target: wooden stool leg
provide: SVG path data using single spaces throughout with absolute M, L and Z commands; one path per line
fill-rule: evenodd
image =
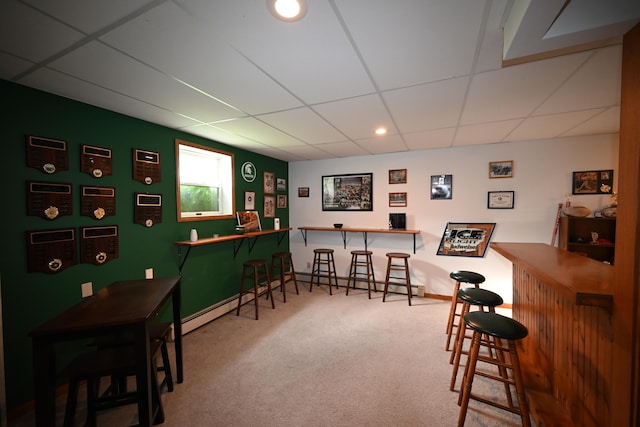
M 460 302 L 457 296 L 460 288 L 460 282 L 456 281 L 454 288 L 448 320 L 446 330 L 447 338 L 445 350 L 449 352 L 452 334 L 454 325 L 455 317 L 457 310 L 458 303 Z
M 347 295 L 349 294 L 349 290 L 351 285 L 351 281 L 353 280 L 353 286 L 355 291 L 355 289 L 356 279 L 355 281 L 357 256 L 356 254 L 352 254 L 350 267 L 347 285 L 346 294 Z
M 289 268 L 290 280 L 293 280 L 296 292 L 296 294 L 299 294 L 295 270 L 291 256 L 287 258 L 289 264 Z
M 511 358 L 514 380 L 516 387 L 518 406 L 520 409 L 521 420 L 524 427 L 530 427 L 531 425 L 529 414 L 529 409 L 527 399 L 525 393 L 525 388 L 518 356 L 515 342 L 510 340 L 508 343 L 509 351 Z
M 336 269 L 335 265 L 335 262 L 333 254 L 330 254 L 329 256 L 331 264 L 331 269 L 335 283 L 335 284 L 336 289 L 340 289 L 339 288 L 338 282 Z M 331 286 L 331 280 L 329 280 L 329 286 Z M 331 272 L 329 275 L 330 275 L 331 278 Z
M 469 353 L 469 358 L 464 374 L 461 392 L 459 396 L 458 404 L 461 405 L 458 422 L 458 427 L 463 427 L 465 422 L 471 391 L 475 369 L 477 362 L 480 343 L 480 333 L 474 330 L 471 347 Z
M 268 297 L 271 301 L 272 309 L 275 309 L 275 302 L 272 293 L 271 279 L 269 273 L 266 263 L 265 264 L 264 262 L 263 267 L 267 281 L 267 287 Z M 257 295 L 256 298 L 257 300 Z
M 244 269 L 243 267 L 243 272 L 241 280 L 240 291 L 239 295 L 237 308 L 236 313 L 237 317 L 238 315 L 239 317 L 242 299 L 242 298 L 245 292 L 245 280 L 247 272 L 245 267 Z
M 388 260 L 386 272 L 386 277 L 384 286 L 383 297 L 382 301 L 385 302 L 385 300 L 388 289 L 390 279 L 391 265 L 391 259 L 389 258 Z
M 373 268 L 372 255 L 368 254 L 370 255 L 367 255 L 367 272 L 369 278 L 369 268 L 370 270 L 371 279 L 373 283 L 374 292 L 377 293 L 377 290 L 375 278 L 375 273 Z M 370 296 L 370 292 L 369 290 L 369 294 Z
M 408 302 L 409 306 L 411 306 L 412 294 L 410 276 L 409 267 L 407 258 L 404 259 L 405 276 L 405 280 L 407 291 L 408 298 Z
M 253 279 L 254 295 L 255 315 L 255 319 L 258 320 L 258 311 L 259 307 L 258 294 L 258 268 L 256 265 L 253 269 Z

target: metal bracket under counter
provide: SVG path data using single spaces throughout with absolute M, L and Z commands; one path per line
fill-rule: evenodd
M 179 273 L 182 274 L 182 270 L 192 247 L 232 241 L 234 249 L 234 259 L 236 256 L 245 240 L 248 240 L 249 250 L 249 254 L 252 251 L 259 237 L 264 235 L 277 233 L 277 244 L 280 245 L 282 241 L 291 228 L 287 227 L 276 230 L 265 230 L 257 232 L 250 232 L 242 234 L 228 235 L 223 236 L 199 239 L 195 241 L 182 241 L 174 242 L 178 250 Z M 182 247 L 186 247 L 186 250 L 183 255 Z
M 416 236 L 421 232 L 418 230 L 384 229 L 354 228 L 311 227 L 298 227 L 302 235 L 306 247 L 307 245 L 307 235 L 308 231 L 317 231 L 340 232 L 343 241 L 344 249 L 346 249 L 347 243 L 347 232 L 362 233 L 366 251 L 368 247 L 368 233 L 402 234 L 409 234 L 413 236 L 413 253 L 416 254 Z

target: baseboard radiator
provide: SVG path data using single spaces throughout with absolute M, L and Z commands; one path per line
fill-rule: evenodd
M 185 335 L 194 330 L 232 311 L 237 309 L 238 299 L 238 295 L 235 295 L 182 319 L 182 333 Z M 402 285 L 390 285 L 388 292 L 402 294 L 406 294 L 406 287 Z M 308 284 L 310 281 L 311 273 L 296 273 L 296 280 Z M 424 285 L 411 285 L 414 296 L 419 295 L 420 289 L 424 295 Z M 346 287 L 349 279 L 345 277 L 338 277 L 338 285 L 342 287 Z M 243 296 L 242 305 L 254 299 L 253 293 Z M 356 287 L 359 289 L 366 289 L 366 283 L 357 280 Z M 384 287 L 384 283 L 380 282 L 376 282 L 376 286 L 379 292 L 383 291 Z M 277 288 L 281 285 L 279 280 L 272 281 L 272 290 Z M 259 289 L 259 294 L 266 290 L 266 285 L 262 285 Z

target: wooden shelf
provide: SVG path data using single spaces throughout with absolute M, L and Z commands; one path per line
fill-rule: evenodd
M 346 228 L 324 227 L 319 227 L 305 226 L 303 227 L 298 227 L 302 234 L 305 245 L 307 247 L 307 235 L 308 231 L 336 232 L 340 232 L 343 240 L 344 247 L 346 250 L 346 236 L 348 232 L 357 233 L 362 233 L 366 251 L 368 246 L 368 233 L 402 234 L 413 235 L 413 253 L 416 254 L 416 236 L 421 232 L 418 230 L 394 229 L 355 228 Z
M 560 220 L 559 237 L 559 241 L 558 248 L 583 255 L 596 260 L 607 262 L 613 264 L 615 253 L 615 244 L 616 222 L 615 218 L 595 218 L 591 217 L 581 218 L 563 216 Z M 591 232 L 597 232 L 599 239 L 606 239 L 598 244 L 592 244 Z
M 217 237 L 202 238 L 195 241 L 188 240 L 175 242 L 175 244 L 178 248 L 179 268 L 180 274 L 192 247 L 207 245 L 232 241 L 234 245 L 234 258 L 245 240 L 248 240 L 250 254 L 257 240 L 260 236 L 272 234 L 279 234 L 278 241 L 278 246 L 286 235 L 279 233 L 286 233 L 293 228 L 286 227 L 276 230 L 272 229 L 268 230 L 264 230 L 257 232 L 248 232 L 241 234 L 226 235 Z M 183 256 L 182 249 L 186 247 L 186 251 Z

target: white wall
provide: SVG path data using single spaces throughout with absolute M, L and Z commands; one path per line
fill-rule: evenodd
M 340 233 L 309 231 L 306 248 L 298 226 L 330 226 L 334 223 L 344 223 L 344 227 L 388 228 L 388 213 L 393 212 L 407 212 L 407 229 L 418 229 L 417 250 L 413 255 L 411 236 L 369 233 L 368 249 L 372 251 L 377 281 L 383 281 L 387 260 L 385 253 L 391 251 L 411 252 L 412 284 L 425 284 L 427 294 L 451 295 L 452 285 L 449 273 L 454 270 L 473 270 L 487 277 L 484 287 L 499 293 L 508 304 L 512 302 L 511 263 L 489 248 L 484 258 L 435 255 L 447 222 L 496 222 L 496 227 L 492 238 L 493 242 L 536 242 L 550 244 L 558 205 L 564 202 L 566 193 L 571 193 L 572 171 L 614 169 L 614 190 L 617 190 L 618 134 L 594 136 L 495 144 L 314 161 L 292 162 L 289 166 L 290 243 L 296 271 L 311 272 L 307 266 L 313 259 L 313 248 L 334 248 L 338 275 L 347 277 L 352 250 L 365 248 L 360 233 L 348 233 L 347 249 L 343 247 Z M 321 205 L 321 177 L 325 175 L 373 172 L 373 212 L 323 212 Z M 453 174 L 453 198 L 449 200 L 430 200 L 430 176 L 441 174 Z M 515 190 L 515 208 L 506 210 L 487 209 L 487 191 Z M 514 178 L 488 179 L 488 162 L 514 160 Z M 585 206 L 594 211 L 607 206 L 611 197 L 603 195 L 572 196 L 572 206 Z M 388 192 L 408 192 L 407 208 L 388 208 Z M 407 168 L 407 184 L 388 184 L 388 170 Z M 310 187 L 310 198 L 298 198 L 297 187 Z

